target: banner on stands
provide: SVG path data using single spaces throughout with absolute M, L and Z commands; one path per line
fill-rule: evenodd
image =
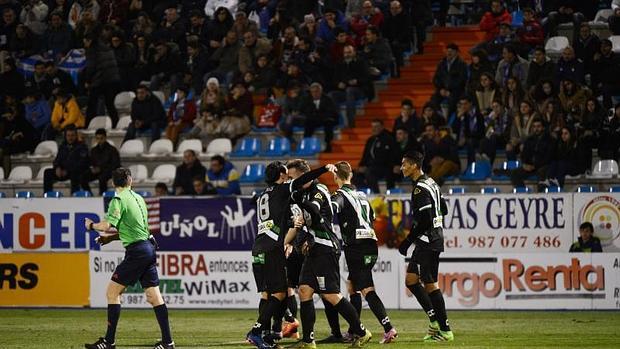
M 518 195 L 511 194 L 485 195 L 459 195 L 445 196 L 448 208 L 448 212 L 444 219 L 445 248 L 447 252 L 482 252 L 564 252 L 568 250 L 573 241 L 573 220 L 572 216 L 573 194 L 558 193 L 556 194 L 540 194 Z M 411 224 L 411 205 L 409 197 L 374 197 L 371 202 L 377 218 L 374 226 L 381 243 L 385 243 L 390 247 L 398 246 L 399 242 L 408 235 Z
M 73 198 L 51 199 L 47 198 L 33 199 L 2 199 L 2 209 L 0 213 L 0 252 L 21 251 L 41 252 L 54 251 L 76 251 L 97 250 L 101 247 L 93 241 L 99 235 L 93 231 L 87 231 L 84 224 L 86 217 L 98 222 L 103 215 L 103 201 L 99 198 Z
M 0 306 L 76 306 L 81 307 L 89 305 L 89 276 L 88 255 L 84 253 L 5 253 L 0 255 Z
M 616 252 L 620 251 L 620 193 L 583 193 L 578 195 L 575 193 L 573 217 L 575 218 L 573 241 L 577 240 L 579 236 L 579 225 L 587 221 L 593 223 L 595 235 L 601 240 L 601 244 L 604 252 Z

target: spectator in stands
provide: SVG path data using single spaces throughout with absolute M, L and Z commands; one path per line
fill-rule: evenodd
M 302 112 L 302 108 L 304 107 L 305 97 L 302 93 L 300 85 L 295 84 L 289 87 L 282 102 L 282 115 L 278 127 L 287 139 L 288 138 L 291 143 L 295 142 L 292 136 L 294 127 L 303 127 L 306 122 L 306 116 Z
M 193 184 L 193 193 L 191 194 L 198 196 L 213 195 L 217 195 L 218 193 L 214 186 L 210 183 L 205 181 L 205 177 L 197 176 L 195 177 L 194 177 L 192 182 Z
M 200 103 L 201 112 L 211 107 L 214 114 L 215 115 L 221 116 L 226 108 L 226 96 L 220 87 L 219 81 L 215 78 L 209 78 L 206 83 L 206 87 L 203 91 L 201 98 L 201 105 Z
M 358 171 L 363 175 L 368 187 L 375 193 L 380 193 L 379 188 L 378 181 L 382 179 L 386 179 L 387 189 L 392 189 L 394 186 L 395 178 L 400 174 L 399 157 L 399 147 L 393 135 L 388 131 L 384 127 L 383 121 L 379 119 L 374 119 L 371 124 L 372 130 L 372 135 L 366 142 L 363 155 L 359 165 Z
M 302 101 L 301 108 L 301 114 L 305 118 L 304 133 L 304 137 L 311 137 L 317 128 L 323 127 L 325 135 L 326 152 L 332 152 L 331 144 L 333 137 L 333 129 L 338 123 L 338 110 L 336 105 L 329 95 L 324 94 L 322 85 L 318 83 L 313 83 L 310 87 L 310 91 L 309 96 Z
M 545 49 L 541 46 L 539 46 L 534 49 L 533 57 L 529 65 L 527 76 L 527 81 L 525 86 L 528 91 L 532 91 L 532 88 L 536 85 L 542 80 L 553 80 L 556 72 L 556 66 L 554 62 L 546 56 Z
M 401 109 L 399 115 L 394 122 L 393 133 L 396 134 L 396 129 L 405 129 L 412 138 L 421 133 L 421 125 L 417 116 L 413 103 L 411 99 L 406 98 L 406 99 L 401 100 Z
M 81 175 L 81 185 L 82 189 L 91 192 L 89 181 L 98 180 L 99 184 L 99 196 L 108 190 L 108 181 L 112 176 L 112 171 L 119 167 L 120 167 L 120 157 L 117 149 L 107 141 L 107 133 L 105 129 L 101 128 L 96 130 L 95 135 L 96 144 L 90 151 L 90 167 Z
M 582 23 L 580 28 L 579 35 L 573 39 L 573 47 L 577 58 L 583 62 L 585 72 L 588 73 L 592 71 L 594 67 L 594 57 L 600 50 L 601 41 L 598 36 L 592 33 L 589 23 Z
M 35 130 L 35 139 L 47 140 L 53 138 L 53 132 L 51 132 L 51 110 L 49 102 L 45 99 L 43 97 L 41 93 L 37 91 L 29 90 L 26 94 L 24 101 L 25 112 L 24 114 L 25 118 Z
M 555 3 L 555 9 L 547 15 L 547 31 L 550 36 L 557 36 L 557 29 L 560 24 L 569 23 L 573 22 L 573 32 L 574 30 L 573 38 L 578 35 L 581 24 L 585 19 L 584 15 L 578 11 L 577 6 L 578 1 L 574 0 L 557 0 Z
M 189 24 L 187 30 L 187 34 L 190 36 L 194 36 L 198 38 L 198 42 L 206 49 L 209 45 L 208 38 L 208 22 L 204 15 L 200 10 L 194 9 L 189 12 Z
M 149 68 L 151 78 L 149 87 L 153 91 L 161 90 L 160 89 L 163 83 L 169 82 L 171 90 L 173 91 L 180 85 L 181 79 L 181 72 L 183 65 L 181 58 L 177 52 L 171 50 L 169 44 L 164 41 L 158 41 L 155 45 L 155 53 L 150 55 Z
M 572 129 L 568 127 L 561 128 L 560 136 L 555 141 L 553 152 L 547 175 L 548 181 L 551 186 L 564 187 L 565 175 L 575 176 L 585 172 L 584 159 L 584 153 L 586 149 L 580 145 L 574 134 Z
M 598 149 L 599 155 L 602 159 L 619 159 L 620 151 L 620 103 L 617 103 L 613 109 L 610 109 L 609 114 L 604 118 L 603 118 L 600 130 L 600 141 Z
M 208 106 L 204 108 L 201 104 L 200 112 L 200 116 L 194 120 L 194 125 L 185 138 L 200 139 L 204 144 L 208 144 L 212 140 L 221 136 L 226 138 L 226 134 L 220 134 L 221 130 L 218 127 L 221 121 L 221 115 L 217 114 L 217 110 L 212 106 Z
M 167 186 L 166 184 L 162 182 L 158 182 L 155 186 L 154 191 L 156 197 L 160 197 L 167 196 L 169 195 L 169 191 Z
M 19 59 L 31 56 L 37 53 L 39 49 L 39 38 L 34 35 L 26 26 L 22 24 L 18 24 L 15 29 L 15 35 L 13 39 L 10 44 L 9 49 L 14 57 Z
M 83 41 L 86 52 L 86 65 L 82 74 L 88 94 L 88 99 L 87 118 L 88 122 L 98 114 L 98 103 L 100 96 L 104 97 L 107 112 L 111 118 L 113 127 L 118 121 L 118 114 L 114 102 L 115 97 L 119 90 L 120 82 L 120 78 L 119 71 L 114 53 L 112 49 L 98 40 L 100 39 L 93 35 L 87 35 Z
M 171 3 L 165 11 L 164 17 L 154 35 L 161 40 L 176 43 L 181 50 L 185 50 L 185 35 L 186 23 L 184 19 L 179 16 L 176 3 Z
M 415 39 L 416 54 L 420 55 L 423 54 L 424 48 L 424 43 L 426 40 L 426 27 L 433 24 L 433 14 L 431 5 L 431 1 L 427 0 L 418 0 L 416 1 L 412 1 L 411 6 L 412 23 L 415 29 L 416 34 Z
M 16 154 L 33 151 L 39 138 L 36 134 L 35 130 L 29 122 L 24 118 L 23 109 L 14 96 L 6 95 L 4 99 L 3 107 L 0 122 L 0 164 L 4 169 L 5 173 L 9 173 L 11 169 L 11 155 Z
M 129 8 L 129 0 L 100 0 L 101 9 L 99 15 L 99 20 L 103 23 L 107 23 L 117 25 L 117 26 L 123 24 L 125 22 Z
M 319 25 L 316 21 L 315 16 L 311 13 L 304 15 L 303 22 L 299 27 L 300 33 L 300 37 L 309 39 L 309 40 L 313 41 L 317 38 Z
M 189 89 L 185 86 L 182 86 L 176 89 L 176 99 L 169 108 L 167 114 L 167 119 L 168 125 L 165 130 L 166 136 L 169 139 L 175 144 L 178 140 L 179 135 L 187 130 L 192 126 L 197 113 L 195 101 L 188 96 Z
M 512 117 L 504 106 L 501 100 L 497 99 L 492 102 L 490 112 L 484 119 L 485 135 L 481 140 L 479 149 L 480 153 L 486 155 L 492 165 L 496 157 L 497 149 L 504 149 L 510 139 L 510 135 L 512 124 Z
M 510 77 L 514 77 L 519 80 L 520 86 L 526 86 L 529 67 L 529 62 L 518 55 L 516 48 L 512 45 L 507 45 L 503 48 L 502 55 L 502 59 L 499 61 L 495 76 L 495 81 L 501 86 L 505 85 Z
M 510 141 L 506 146 L 506 152 L 508 160 L 516 160 L 517 156 L 520 152 L 523 144 L 532 133 L 533 129 L 534 121 L 540 118 L 533 107 L 533 105 L 528 100 L 524 100 L 519 103 L 519 107 L 513 115 L 510 133 Z M 542 119 L 543 123 L 544 119 Z
M 331 67 L 328 62 L 328 55 L 322 53 L 320 48 L 315 46 L 312 40 L 308 38 L 304 37 L 300 38 L 295 50 L 293 53 L 294 59 L 299 65 L 304 74 L 313 82 L 318 82 L 322 84 L 326 81 L 325 76 L 329 72 Z
M 498 35 L 488 42 L 485 46 L 491 62 L 496 62 L 500 60 L 505 46 L 510 45 L 515 48 L 517 55 L 520 50 L 520 45 L 514 33 L 513 33 L 511 25 L 508 23 L 501 23 L 499 26 L 499 31 Z
M 285 28 L 281 37 L 279 37 L 273 41 L 273 49 L 272 56 L 275 63 L 269 65 L 275 65 L 275 67 L 282 70 L 286 69 L 288 64 L 289 64 L 293 61 L 295 56 L 294 52 L 300 40 L 297 36 L 296 30 L 294 26 L 290 25 Z M 324 46 L 328 48 L 328 45 Z
M 52 95 L 56 95 L 59 90 L 63 90 L 68 93 L 75 94 L 77 89 L 72 78 L 70 74 L 58 68 L 58 67 L 53 61 L 49 61 L 45 63 L 46 72 L 48 79 L 52 85 Z
M 521 81 L 514 77 L 509 77 L 503 89 L 501 98 L 503 102 L 505 107 L 509 109 L 512 113 L 518 110 L 521 102 L 525 99 L 525 92 L 521 86 L 520 82 Z
M 55 182 L 60 181 L 70 180 L 71 193 L 80 190 L 80 180 L 83 173 L 87 171 L 90 164 L 88 155 L 88 149 L 86 145 L 79 141 L 76 128 L 71 126 L 64 129 L 65 139 L 64 143 L 60 145 L 57 155 L 53 163 L 53 168 L 44 171 L 44 192 L 52 191 Z
M 208 78 L 215 77 L 226 86 L 230 85 L 239 67 L 239 52 L 241 47 L 241 43 L 238 39 L 236 32 L 231 30 L 226 35 L 221 44 L 213 54 L 210 59 L 217 63 L 215 69 L 208 75 Z
M 500 0 L 492 0 L 491 3 L 491 11 L 486 12 L 482 18 L 480 22 L 480 29 L 486 32 L 485 40 L 490 41 L 498 35 L 499 31 L 499 24 L 504 23 L 510 24 L 512 21 L 512 17 L 508 11 L 504 7 Z
M 323 12 L 323 18 L 319 21 L 317 35 L 317 39 L 321 43 L 325 45 L 330 45 L 336 38 L 334 31 L 336 27 L 338 27 L 346 31 L 348 30 L 348 23 L 345 17 L 342 12 L 337 10 L 333 8 L 326 8 Z
M 609 30 L 611 31 L 612 35 L 620 35 L 620 7 L 616 7 L 614 10 L 613 15 L 609 17 L 608 21 L 609 23 Z
M 206 172 L 206 168 L 203 166 L 193 150 L 186 150 L 183 154 L 183 163 L 177 167 L 173 185 L 175 195 L 193 195 L 193 178 L 198 177 L 205 178 Z
M 584 83 L 584 69 L 583 62 L 577 58 L 576 58 L 574 49 L 570 46 L 563 49 L 562 55 L 558 61 L 557 66 L 556 75 L 555 73 L 556 83 L 558 83 L 564 79 L 569 78 L 576 82 L 580 83 Z
M 601 40 L 600 51 L 595 54 L 593 59 L 592 80 L 593 89 L 598 93 L 603 95 L 604 106 L 608 108 L 612 107 L 612 97 L 620 95 L 620 81 L 617 76 L 620 76 L 620 55 L 612 50 L 612 43 L 609 39 Z
M 541 182 L 545 180 L 549 164 L 550 164 L 552 152 L 549 151 L 552 147 L 551 139 L 544 126 L 543 122 L 540 118 L 536 118 L 532 123 L 532 133 L 529 135 L 524 143 L 521 157 L 522 167 L 511 171 L 511 182 L 516 187 L 525 187 L 524 180 L 531 176 L 536 176 L 540 182 L 538 186 L 538 191 L 544 190 L 544 184 Z
M 383 13 L 373 5 L 372 1 L 367 0 L 362 2 L 362 8 L 360 12 L 353 14 L 350 21 L 351 32 L 355 34 L 355 42 L 357 46 L 363 45 L 367 34 L 367 29 L 373 25 L 379 32 L 383 25 L 385 19 Z
M 266 93 L 268 89 L 274 86 L 276 79 L 277 72 L 275 68 L 269 63 L 269 59 L 267 55 L 260 55 L 256 60 L 254 70 L 249 71 L 245 74 L 247 75 L 248 73 L 252 75 L 252 80 L 250 85 L 253 89 L 255 93 L 259 94 Z
M 329 52 L 330 64 L 334 65 L 342 63 L 344 56 L 344 48 L 349 45 L 355 47 L 353 40 L 350 35 L 341 28 L 337 27 L 333 31 L 336 39 L 329 45 Z
M 73 4 L 70 10 L 69 15 L 69 24 L 75 29 L 79 21 L 83 19 L 85 15 L 83 14 L 87 13 L 94 18 L 98 18 L 100 10 L 100 7 L 97 0 L 76 0 Z
M 239 181 L 239 174 L 232 163 L 225 160 L 225 158 L 219 155 L 211 157 L 210 166 L 206 174 L 206 182 L 215 188 L 217 195 L 240 195 L 241 191 Z
M 429 176 L 435 180 L 440 186 L 444 182 L 446 177 L 456 175 L 460 172 L 460 161 L 458 153 L 458 146 L 454 140 L 450 135 L 449 129 L 440 131 L 434 124 L 426 124 L 424 128 L 424 133 L 422 139 L 423 146 L 426 153 L 425 160 L 425 167 Z
M 424 154 L 424 150 L 421 144 L 413 137 L 411 135 L 407 129 L 403 128 L 396 128 L 395 132 L 394 132 L 397 145 L 398 146 L 399 156 L 401 158 L 409 151 L 414 150 Z
M 155 24 L 146 12 L 139 12 L 136 19 L 131 32 L 134 35 L 150 35 L 154 32 L 155 28 Z M 193 34 L 193 27 L 189 27 L 188 31 Z M 132 3 L 136 3 L 133 0 Z M 194 17 L 189 17 L 192 18 Z
M 577 241 L 572 244 L 568 252 L 575 253 L 582 253 L 603 252 L 601 244 L 600 239 L 594 236 L 594 227 L 591 222 L 585 222 L 580 225 L 579 230 L 580 236 Z
M 5 8 L 2 12 L 2 21 L 0 24 L 0 50 L 5 51 L 10 49 L 12 42 L 16 39 L 14 38 L 17 25 L 18 24 L 17 17 L 15 10 L 11 8 Z
M 476 161 L 476 151 L 478 150 L 480 142 L 484 135 L 485 130 L 483 117 L 474 106 L 470 97 L 465 95 L 459 99 L 459 102 L 457 107 L 456 118 L 453 125 L 454 134 L 456 135 L 456 140 L 459 147 L 464 147 L 467 151 L 467 155 L 468 165 Z
M 223 7 L 218 7 L 211 21 L 209 21 L 207 29 L 207 33 L 209 42 L 209 53 L 212 54 L 220 47 L 222 46 L 222 42 L 225 37 L 232 28 L 234 21 L 233 17 L 231 13 L 227 8 Z M 208 18 L 212 16 L 207 15 Z
M 523 25 L 517 29 L 517 33 L 519 41 L 524 49 L 524 57 L 527 57 L 527 54 L 537 47 L 544 44 L 544 31 L 540 21 L 536 17 L 535 11 L 531 8 L 528 7 L 523 10 Z
M 496 84 L 492 73 L 488 72 L 483 72 L 480 77 L 479 88 L 475 90 L 474 95 L 475 99 L 474 100 L 476 109 L 484 116 L 488 115 L 490 113 L 492 106 L 492 102 L 496 100 L 500 95 L 500 91 Z
M 132 86 L 132 80 L 133 68 L 135 64 L 136 54 L 132 45 L 124 41 L 124 36 L 120 31 L 116 31 L 111 38 L 111 46 L 114 52 L 121 80 L 121 89 L 124 91 L 131 90 Z
M 75 97 L 61 89 L 56 95 L 53 110 L 52 108 L 51 123 L 52 127 L 56 134 L 62 132 L 68 127 L 77 128 L 81 128 L 85 127 L 85 119 L 78 105 Z
M 63 19 L 67 19 L 69 16 L 70 7 L 73 4 L 65 0 L 55 0 L 53 1 L 48 1 L 48 12 L 50 16 L 54 13 L 58 13 Z
M 252 96 L 244 82 L 239 81 L 234 84 L 230 93 L 227 99 L 226 109 L 223 113 L 223 117 L 219 127 L 223 130 L 226 137 L 232 140 L 233 144 L 241 137 L 250 132 L 253 121 L 253 113 L 254 105 Z
M 272 49 L 272 46 L 268 39 L 264 38 L 257 38 L 257 33 L 253 31 L 248 31 L 242 34 L 244 41 L 238 53 L 239 61 L 239 72 L 244 73 L 253 70 L 256 57 L 264 55 L 266 56 L 270 54 Z
M 369 78 L 367 63 L 362 59 L 358 58 L 355 48 L 348 44 L 344 49 L 344 59 L 342 63 L 336 65 L 333 78 L 335 89 L 330 92 L 330 96 L 337 104 L 346 103 L 347 126 L 354 127 L 354 119 L 356 111 L 356 102 L 361 99 L 368 98 L 372 98 L 371 85 Z
M 471 62 L 468 67 L 468 73 L 467 92 L 471 94 L 472 93 L 480 88 L 480 78 L 483 73 L 494 73 L 494 68 L 492 63 L 488 60 L 487 53 L 484 49 L 473 50 L 470 54 L 471 56 Z
M 430 101 L 437 107 L 442 106 L 447 103 L 448 115 L 452 113 L 456 108 L 456 104 L 460 96 L 464 93 L 467 79 L 467 66 L 463 60 L 459 57 L 459 49 L 456 44 L 452 43 L 447 45 L 446 56 L 438 63 L 433 80 L 433 84 L 435 88 L 435 92 Z
M 563 110 L 560 103 L 557 101 L 553 101 L 550 103 L 548 103 L 542 113 L 540 113 L 546 127 L 553 138 L 558 138 L 561 128 L 566 125 L 566 114 Z
M 544 111 L 548 103 L 559 101 L 555 86 L 553 83 L 552 79 L 543 79 L 538 82 L 532 89 L 529 95 L 529 98 L 535 105 L 536 110 L 540 113 Z
M 230 13 L 236 13 L 237 9 L 239 5 L 239 0 L 207 0 L 204 9 L 205 13 L 208 18 L 216 18 L 219 13 L 220 15 L 220 8 L 224 8 Z
M 144 85 L 140 85 L 136 90 L 136 98 L 132 101 L 131 108 L 131 121 L 125 134 L 123 142 L 136 138 L 138 133 L 150 132 L 151 143 L 160 138 L 161 132 L 165 125 L 166 121 L 166 113 L 160 100 L 150 92 L 150 90 Z
M 65 21 L 65 17 L 60 13 L 55 11 L 50 13 L 50 23 L 45 33 L 41 49 L 42 52 L 48 52 L 52 51 L 52 56 L 53 58 L 64 56 L 72 48 L 73 38 L 73 30 Z
M 363 53 L 370 67 L 371 74 L 374 79 L 378 79 L 381 75 L 390 73 L 394 58 L 389 43 L 381 36 L 378 28 L 370 25 L 366 31 L 365 40 L 365 44 L 363 48 Z
M 25 90 L 24 78 L 17 70 L 16 61 L 12 58 L 5 58 L 4 63 L 2 67 L 2 71 L 0 75 L 0 95 L 12 95 L 19 99 L 23 97 Z
M 429 101 L 423 107 L 421 116 L 419 122 L 420 125 L 425 125 L 430 123 L 434 125 L 438 128 L 446 125 L 446 119 L 439 113 L 437 111 Z M 419 137 L 424 131 L 423 127 L 421 127 L 419 133 L 416 134 L 416 137 Z
M 233 30 L 235 30 L 239 38 L 243 37 L 244 33 L 248 32 L 252 32 L 256 35 L 258 35 L 258 25 L 255 21 L 248 18 L 246 11 L 239 10 L 235 13 L 235 17 L 233 25 Z
M 41 61 L 37 61 L 34 65 L 34 71 L 32 76 L 26 78 L 25 84 L 26 90 L 35 90 L 40 92 L 44 94 L 45 98 L 48 99 L 51 97 L 52 89 L 52 84 L 47 75 L 45 69 L 45 64 Z
M 586 102 L 586 108 L 584 113 L 582 119 L 575 123 L 579 144 L 584 148 L 584 161 L 586 170 L 592 169 L 592 149 L 597 148 L 599 141 L 599 132 L 602 121 L 606 117 L 605 112 L 599 102 L 595 97 L 590 97 Z
M 204 77 L 209 69 L 208 55 L 199 42 L 190 42 L 187 46 L 187 50 L 186 71 L 191 72 L 192 78 L 191 85 L 195 92 L 199 92 L 202 90 L 204 83 Z
M 308 78 L 302 71 L 298 63 L 293 61 L 292 61 L 287 64 L 283 66 L 284 71 L 281 71 L 274 87 L 284 90 L 288 87 L 296 84 L 300 85 L 306 89 L 310 82 Z
M 568 78 L 561 81 L 560 86 L 560 91 L 559 96 L 560 104 L 564 112 L 568 114 L 575 115 L 579 120 L 585 108 L 586 101 L 590 96 L 590 91 L 569 78 Z
M 408 51 L 411 47 L 412 40 L 410 26 L 411 28 L 411 16 L 403 10 L 403 7 L 400 1 L 395 0 L 390 2 L 390 10 L 383 25 L 384 37 L 389 41 L 396 64 L 396 77 L 400 77 L 400 69 L 404 64 L 403 56 L 405 51 Z

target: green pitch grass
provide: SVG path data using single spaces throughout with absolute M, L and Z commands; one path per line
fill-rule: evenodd
M 472 348 L 620 348 L 620 338 L 617 331 L 620 327 L 620 312 L 523 312 L 449 311 L 450 321 L 455 334 L 455 341 L 451 343 L 435 343 L 427 344 L 420 342 L 428 323 L 421 311 L 389 311 L 392 322 L 400 333 L 397 343 L 391 344 L 386 348 L 445 347 Z M 0 309 L 0 348 L 83 348 L 83 343 L 94 341 L 105 333 L 106 310 Z M 214 310 L 170 310 L 173 335 L 178 348 L 253 348 L 241 342 L 255 319 L 255 311 Z M 154 313 L 150 310 L 122 310 L 117 335 L 117 348 L 150 348 L 160 336 Z M 378 342 L 382 335 L 381 328 L 369 310 L 365 309 L 363 313 L 363 321 L 374 334 L 369 348 L 382 348 Z M 323 338 L 328 334 L 327 325 L 323 313 L 320 309 L 317 314 L 317 338 Z M 346 348 L 342 345 L 319 345 L 319 349 Z M 345 322 L 341 318 L 341 324 L 344 329 Z

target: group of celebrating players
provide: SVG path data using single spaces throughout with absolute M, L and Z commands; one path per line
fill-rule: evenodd
M 257 197 L 258 232 L 252 251 L 253 271 L 258 291 L 262 294 L 259 306 L 259 317 L 247 336 L 247 341 L 261 349 L 278 348 L 282 337 L 299 337 L 295 288 L 299 293 L 302 337 L 292 348 L 316 348 L 314 329 L 316 318 L 313 296 L 317 292 L 323 301 L 331 335 L 318 343 L 350 343 L 351 348 L 361 348 L 371 341 L 372 334 L 360 321 L 363 296 L 384 330 L 382 345 L 394 342 L 398 336 L 374 287 L 372 269 L 378 258 L 377 238 L 373 229 L 374 213 L 365 195 L 351 186 L 352 168 L 347 162 L 331 164 L 311 170 L 306 160 L 296 159 L 285 163 L 278 161 L 268 164 L 265 173 L 267 188 Z M 93 343 L 84 345 L 88 349 L 115 349 L 115 333 L 121 310 L 120 296 L 125 289 L 139 281 L 145 292 L 147 300 L 153 307 L 163 336 L 153 349 L 174 349 L 168 318 L 168 311 L 160 292 L 155 253 L 157 244 L 148 230 L 148 211 L 143 198 L 131 189 L 132 179 L 129 169 L 119 168 L 112 175 L 116 193 L 109 206 L 106 218 L 98 223 L 86 218 L 85 228 L 100 232 L 99 243 L 104 244 L 120 239 L 126 250 L 125 258 L 116 268 L 105 292 L 108 300 L 106 335 Z M 414 181 L 411 201 L 413 224 L 408 235 L 398 249 L 406 257 L 411 244 L 416 244 L 408 265 L 405 283 L 427 314 L 430 322 L 424 341 L 429 342 L 454 341 L 454 336 L 449 326 L 443 297 L 437 283 L 439 256 L 443 249 L 443 217 L 447 210 L 438 185 L 422 171 L 423 154 L 413 151 L 403 156 L 401 168 L 403 175 Z M 339 259 L 343 249 L 349 272 L 348 279 L 349 300 L 341 295 Z M 326 186 L 318 182 L 318 178 L 328 172 L 332 172 L 339 189 L 331 195 Z M 339 315 L 348 322 L 349 328 L 344 335 L 340 332 Z M 333 218 L 337 218 L 343 244 L 334 231 Z

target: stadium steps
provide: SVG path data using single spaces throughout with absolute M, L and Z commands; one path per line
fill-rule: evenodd
M 351 163 L 355 169 L 361 158 L 366 141 L 371 134 L 370 126 L 372 120 L 378 118 L 383 120 L 387 128 L 391 129 L 395 119 L 400 112 L 400 103 L 403 98 L 409 98 L 413 101 L 419 116 L 422 107 L 430 98 L 434 90 L 432 79 L 438 62 L 444 55 L 445 48 L 449 43 L 454 42 L 460 47 L 461 57 L 468 60 L 467 52 L 478 43 L 484 39 L 484 33 L 476 26 L 467 26 L 463 27 L 434 28 L 429 36 L 429 41 L 425 43 L 425 54 L 411 56 L 407 65 L 401 69 L 401 77 L 397 79 L 392 78 L 388 80 L 386 88 L 378 92 L 376 100 L 365 105 L 362 115 L 356 115 L 356 127 L 348 129 L 343 129 L 339 139 L 332 143 L 332 153 L 320 153 L 318 162 L 325 164 L 343 160 Z M 332 175 L 326 174 L 322 179 L 333 190 L 335 186 Z

